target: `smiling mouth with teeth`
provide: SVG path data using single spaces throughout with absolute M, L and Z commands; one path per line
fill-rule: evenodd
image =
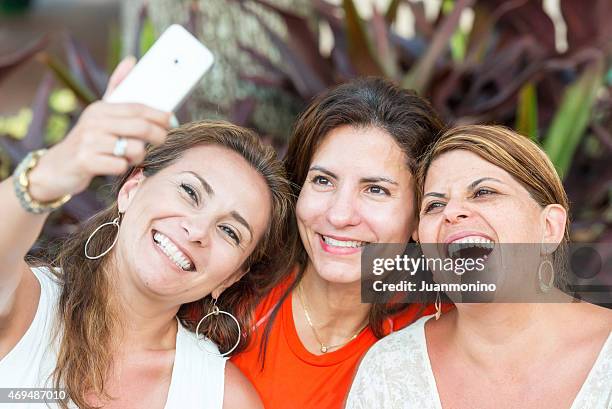
M 166 236 L 159 232 L 154 232 L 153 239 L 156 244 L 161 250 L 169 259 L 171 261 L 180 268 L 185 271 L 195 271 L 194 264 L 184 253 L 180 251 L 176 245 Z
M 321 236 L 326 244 L 330 246 L 346 248 L 359 248 L 364 246 L 368 244 L 367 242 L 357 241 L 348 241 L 338 240 L 322 235 Z
M 495 244 L 493 241 L 481 236 L 469 236 L 453 241 L 447 245 L 447 256 L 454 259 L 487 259 L 489 254 L 493 251 Z

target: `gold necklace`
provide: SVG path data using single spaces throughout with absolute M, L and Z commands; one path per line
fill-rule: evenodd
M 321 353 L 327 353 L 331 349 L 338 348 L 343 346 L 354 340 L 367 326 L 367 322 L 356 332 L 346 341 L 342 343 L 333 345 L 325 345 L 321 340 L 313 324 L 305 301 L 301 281 L 298 287 L 298 295 L 306 318 L 308 323 L 312 330 L 314 336 L 316 340 L 319 344 Z

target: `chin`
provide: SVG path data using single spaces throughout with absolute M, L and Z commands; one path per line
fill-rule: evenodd
M 331 283 L 346 284 L 357 282 L 361 280 L 361 268 L 360 264 L 356 266 L 340 263 L 326 263 L 319 268 L 315 265 L 315 269 L 318 275 L 323 279 Z
M 178 277 L 174 272 L 164 271 L 158 267 L 157 269 L 152 268 L 145 271 L 141 270 L 139 271 L 138 278 L 142 287 L 147 291 L 162 296 L 166 296 L 178 294 L 188 291 L 191 286 L 185 283 L 185 277 Z

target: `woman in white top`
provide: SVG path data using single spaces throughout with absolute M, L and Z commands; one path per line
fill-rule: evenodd
M 113 104 L 98 102 L 87 108 L 67 138 L 40 156 L 36 154 L 25 159 L 12 177 L 0 184 L 2 215 L 0 233 L 0 386 L 13 389 L 7 408 L 18 403 L 22 388 L 61 387 L 71 399 L 52 403 L 51 407 L 179 409 L 192 408 L 261 408 L 260 399 L 246 378 L 224 356 L 242 349 L 248 341 L 247 322 L 255 295 L 274 280 L 269 264 L 282 260 L 280 248 L 290 206 L 289 184 L 272 148 L 263 145 L 251 131 L 223 122 L 195 122 L 167 132 L 169 114 L 136 104 Z M 65 240 L 53 267 L 30 267 L 23 258 L 39 234 L 49 212 L 71 196 L 83 190 L 95 175 L 121 175 L 115 189 L 117 201 L 84 224 L 73 236 Z M 124 63 L 110 82 L 115 85 L 132 64 Z M 64 396 L 57 391 L 43 396 L 51 400 Z M 33 403 L 30 407 L 47 407 L 40 403 Z
M 612 311 L 584 302 L 579 302 L 559 291 L 564 280 L 559 273 L 568 244 L 568 201 L 557 173 L 545 154 L 531 140 L 502 127 L 488 126 L 466 126 L 449 130 L 433 146 L 422 162 L 417 181 L 417 191 L 420 219 L 417 237 L 423 243 L 440 243 L 446 255 L 450 244 L 467 239 L 495 242 L 494 252 L 489 254 L 486 264 L 512 250 L 512 246 L 496 246 L 501 243 L 536 243 L 538 263 L 532 270 L 507 269 L 499 282 L 517 284 L 512 275 L 526 273 L 522 278 L 524 295 L 536 288 L 542 302 L 508 303 L 456 303 L 456 309 L 436 318 L 424 317 L 412 325 L 383 339 L 373 346 L 362 361 L 349 395 L 347 408 L 420 408 L 537 408 L 612 409 Z M 433 278 L 441 284 L 440 274 Z

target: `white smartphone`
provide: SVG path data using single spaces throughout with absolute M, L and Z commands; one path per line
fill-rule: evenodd
M 158 39 L 111 94 L 106 97 L 104 101 L 116 103 L 141 103 L 165 112 L 173 112 L 182 103 L 213 63 L 214 57 L 210 51 L 184 28 L 177 23 L 167 28 Z

